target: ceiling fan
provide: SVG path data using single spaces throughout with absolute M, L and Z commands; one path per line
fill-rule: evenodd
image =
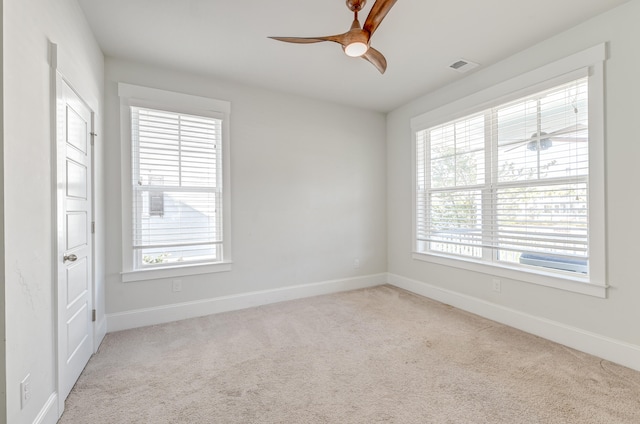
M 377 0 L 372 7 L 362 28 L 358 20 L 358 13 L 366 5 L 366 0 L 346 0 L 347 8 L 354 12 L 354 20 L 349 31 L 345 33 L 331 36 L 311 37 L 268 37 L 276 40 L 293 43 L 314 43 L 326 41 L 334 42 L 342 45 L 343 49 L 348 56 L 355 57 L 361 57 L 373 64 L 381 73 L 385 72 L 387 65 L 385 57 L 378 51 L 370 46 L 370 39 L 386 15 L 397 0 Z
M 576 124 L 550 133 L 540 132 L 539 136 L 537 132 L 532 134 L 529 138 L 508 143 L 515 146 L 505 151 L 505 152 L 509 152 L 523 146 L 526 146 L 528 150 L 535 151 L 546 150 L 552 147 L 554 141 L 559 142 L 584 142 L 588 140 L 588 126 L 581 124 Z

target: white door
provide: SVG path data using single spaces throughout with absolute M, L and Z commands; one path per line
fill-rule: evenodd
M 93 352 L 92 297 L 92 271 L 91 196 L 92 156 L 91 152 L 92 112 L 58 74 L 56 83 L 57 95 L 57 223 L 58 247 L 57 251 L 58 320 L 58 343 L 59 393 L 61 403 L 67 397 Z

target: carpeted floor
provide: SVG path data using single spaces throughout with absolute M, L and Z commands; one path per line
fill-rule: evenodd
M 386 285 L 374 288 L 281 303 L 195 319 L 108 334 L 97 354 L 93 357 L 68 398 L 60 423 L 296 423 L 604 423 L 609 424 L 640 423 L 640 373 Z

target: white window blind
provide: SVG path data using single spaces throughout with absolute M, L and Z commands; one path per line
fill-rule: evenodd
M 541 269 L 552 272 L 588 274 L 589 246 L 589 113 L 588 78 L 583 77 L 480 112 L 416 132 L 416 251 L 490 262 L 500 262 L 519 267 Z
M 140 268 L 187 263 L 212 262 L 222 261 L 223 256 L 221 147 L 222 143 L 222 120 L 214 118 L 132 106 L 131 110 L 132 152 L 133 242 L 134 268 Z

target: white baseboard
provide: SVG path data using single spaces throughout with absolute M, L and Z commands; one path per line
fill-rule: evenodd
M 269 290 L 259 291 L 196 301 L 175 304 L 111 314 L 107 314 L 107 331 L 111 332 L 163 323 L 252 307 L 284 301 L 369 287 L 378 286 L 387 282 L 387 273 L 373 275 L 292 286 Z
M 58 397 L 56 392 L 52 393 L 47 401 L 36 418 L 34 419 L 33 424 L 56 424 L 59 418 L 58 409 L 57 407 L 58 403 Z
M 586 331 L 554 321 L 538 317 L 469 296 L 448 290 L 419 281 L 410 279 L 394 274 L 388 274 L 388 280 L 389 284 L 492 320 L 521 330 L 578 350 L 636 370 L 640 371 L 640 346 L 634 345 Z

